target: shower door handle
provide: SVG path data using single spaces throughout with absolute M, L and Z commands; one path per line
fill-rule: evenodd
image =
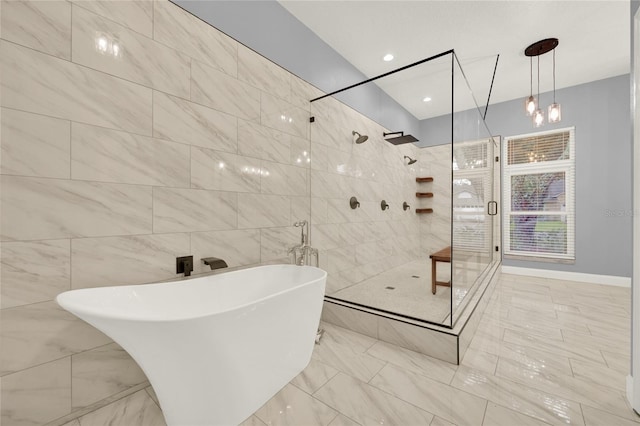
M 487 203 L 487 214 L 493 216 L 493 215 L 497 215 L 497 202 L 495 201 L 491 201 Z

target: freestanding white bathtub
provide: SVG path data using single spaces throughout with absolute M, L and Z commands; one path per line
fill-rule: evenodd
M 327 273 L 321 269 L 309 266 L 273 265 L 258 267 L 187 280 L 153 284 L 82 289 L 62 293 L 56 299 L 60 306 L 99 329 L 127 350 L 145 372 L 158 396 L 167 424 L 171 426 L 218 425 L 237 425 L 252 414 L 308 365 L 313 349 L 321 312 Z

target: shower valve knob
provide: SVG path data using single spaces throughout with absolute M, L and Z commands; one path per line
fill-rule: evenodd
M 350 198 L 350 205 L 351 209 L 355 209 L 361 206 L 360 205 L 360 204 L 355 196 Z

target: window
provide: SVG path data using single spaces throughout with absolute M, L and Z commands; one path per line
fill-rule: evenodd
M 480 140 L 479 141 L 457 142 L 453 144 L 453 248 L 478 252 L 490 251 L 492 222 L 486 217 L 487 201 L 492 199 L 492 140 Z
M 504 232 L 504 252 L 506 257 L 530 257 L 550 259 L 575 260 L 575 153 L 574 128 L 505 138 L 504 151 L 504 216 L 503 220 Z

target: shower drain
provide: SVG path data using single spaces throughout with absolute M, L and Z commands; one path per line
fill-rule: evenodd
M 420 276 L 414 275 L 412 275 L 412 278 L 420 278 Z
M 387 288 L 385 289 L 391 290 L 395 290 L 395 287 L 389 286 L 388 286 L 384 288 Z

